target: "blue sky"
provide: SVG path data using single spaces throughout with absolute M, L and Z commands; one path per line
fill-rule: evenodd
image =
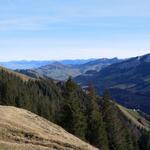
M 0 61 L 15 60 L 19 60 L 24 59 L 28 60 L 61 59 L 90 58 L 113 57 L 117 56 L 121 58 L 135 56 L 150 53 L 150 0 L 0 0 Z

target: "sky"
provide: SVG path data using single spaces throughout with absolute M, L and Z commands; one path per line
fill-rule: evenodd
M 19 60 L 45 60 L 76 59 L 99 58 L 107 57 L 108 58 L 116 57 L 123 58 L 131 57 L 145 54 L 150 52 L 150 0 L 0 0 L 0 61 Z

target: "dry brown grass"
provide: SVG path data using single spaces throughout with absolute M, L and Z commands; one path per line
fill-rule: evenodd
M 0 150 L 97 150 L 97 149 L 86 143 L 82 141 L 76 137 L 72 135 L 67 132 L 62 128 L 50 122 L 45 119 L 25 110 L 7 106 L 0 106 Z
M 138 127 L 143 128 L 147 130 L 150 130 L 150 122 L 140 115 L 136 110 L 128 109 L 118 104 L 117 105 L 118 107 L 129 120 L 133 122 L 133 124 L 134 124 Z

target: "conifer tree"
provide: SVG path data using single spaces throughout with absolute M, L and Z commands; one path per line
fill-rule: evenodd
M 64 97 L 64 102 L 62 108 L 61 115 L 62 113 L 60 120 L 60 124 L 65 128 L 71 133 L 81 138 L 81 139 L 85 139 L 86 125 L 86 119 L 83 111 L 81 101 L 80 103 L 80 98 L 79 98 L 77 90 L 78 90 L 78 87 L 74 81 L 70 78 L 69 78 L 65 85 L 65 91 L 63 95 Z
M 148 131 L 148 132 L 144 130 L 142 135 L 141 136 L 139 140 L 139 144 L 140 150 L 150 150 L 150 131 Z
M 132 138 L 131 138 L 129 133 L 127 134 L 126 128 L 121 121 L 119 117 L 117 109 L 115 103 L 111 101 L 111 99 L 108 91 L 105 91 L 103 98 L 104 102 L 104 111 L 103 109 L 104 115 L 104 120 L 106 124 L 106 127 L 108 136 L 109 144 L 109 148 L 112 150 L 134 150 Z
M 106 132 L 103 120 L 102 115 L 99 108 L 97 101 L 97 96 L 95 91 L 93 87 L 91 85 L 88 90 L 88 95 L 87 112 L 87 120 L 88 124 L 87 137 L 88 141 L 92 144 L 103 150 L 107 150 L 109 149 L 108 146 L 108 141 Z

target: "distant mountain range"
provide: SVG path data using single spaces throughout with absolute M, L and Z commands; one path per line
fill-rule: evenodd
M 97 72 L 91 72 L 91 74 L 83 74 L 75 78 L 76 81 L 80 84 L 85 87 L 91 83 L 96 87 L 97 91 L 101 94 L 103 93 L 104 89 L 109 89 L 111 93 L 111 94 L 116 101 L 128 107 L 133 108 L 139 109 L 145 112 L 150 114 L 150 62 L 150 54 L 147 54 L 147 55 L 136 57 L 122 61 L 123 62 L 116 63 L 104 68 L 101 70 Z
M 27 69 L 36 68 L 50 64 L 55 63 L 53 62 L 57 62 L 54 60 L 42 61 L 30 61 L 23 60 L 19 61 L 12 61 L 4 62 L 0 62 L 0 66 L 1 66 L 11 69 L 15 70 L 16 69 Z M 66 65 L 77 65 L 86 63 L 95 59 L 79 59 L 71 60 L 67 59 L 69 60 L 62 60 L 58 61 L 58 62 L 63 64 Z
M 56 62 L 51 63 L 47 65 L 36 68 L 30 69 L 21 70 L 23 69 L 16 70 L 19 72 L 33 77 L 44 77 L 51 78 L 57 80 L 67 80 L 69 76 L 75 77 L 82 74 L 86 73 L 87 74 L 91 74 L 91 72 L 95 72 L 99 71 L 103 68 L 114 63 L 122 61 L 121 60 L 116 58 L 108 59 L 104 58 L 104 59 L 88 60 L 85 63 L 85 60 L 81 60 L 79 61 L 75 60 Z

